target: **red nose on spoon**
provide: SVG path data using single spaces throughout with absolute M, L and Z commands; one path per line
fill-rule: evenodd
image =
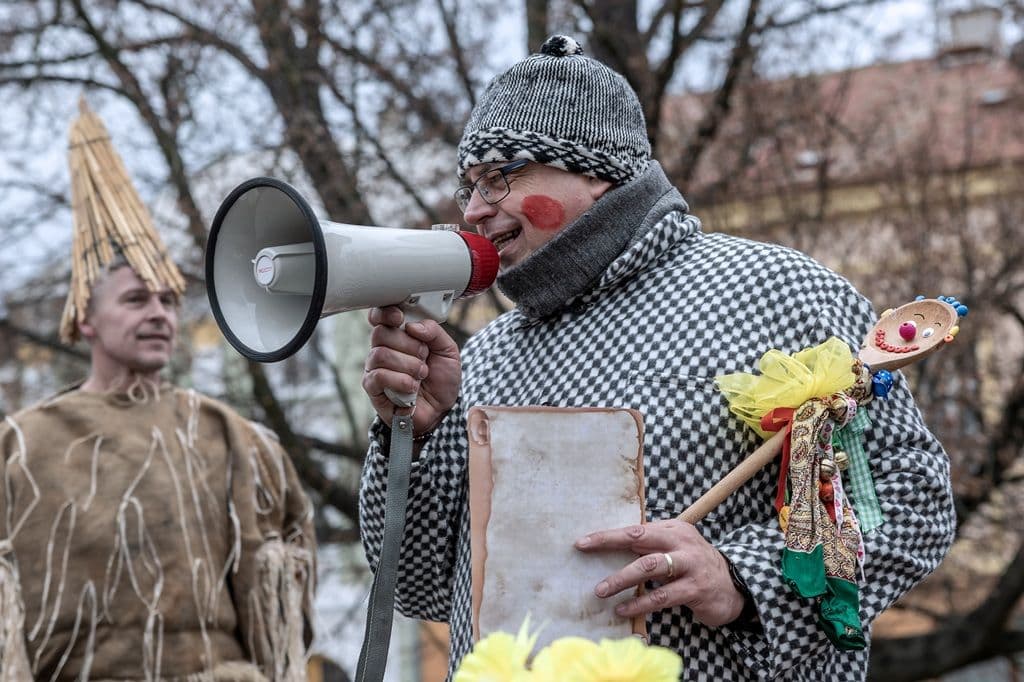
M 900 336 L 906 341 L 910 341 L 915 338 L 917 331 L 917 326 L 915 322 L 911 321 L 906 321 L 901 324 L 898 329 Z

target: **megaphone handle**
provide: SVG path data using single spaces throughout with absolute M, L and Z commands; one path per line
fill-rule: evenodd
M 417 395 L 418 392 L 408 393 L 400 393 L 389 389 L 385 389 L 385 394 L 397 407 L 406 408 L 410 408 L 415 406 Z M 403 305 L 399 307 L 403 310 L 404 316 L 404 320 L 400 328 L 404 330 L 408 323 L 421 321 L 426 317 L 422 309 L 417 306 L 409 306 Z
M 403 311 L 404 319 L 400 329 L 404 329 L 408 323 L 421 321 L 428 318 L 440 322 L 446 320 L 454 299 L 455 292 L 451 290 L 443 290 L 418 293 L 410 296 L 398 306 Z M 406 394 L 385 389 L 385 394 L 397 407 L 410 408 L 415 406 L 417 393 Z

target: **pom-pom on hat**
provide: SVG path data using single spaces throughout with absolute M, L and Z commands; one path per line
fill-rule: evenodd
M 467 169 L 478 164 L 526 159 L 565 170 L 606 180 L 618 185 L 636 178 L 647 168 L 651 153 L 643 110 L 635 92 L 623 76 L 593 58 L 585 56 L 578 42 L 568 36 L 554 35 L 545 42 L 539 52 L 519 62 L 491 81 L 471 114 L 458 148 L 459 178 L 464 179 Z
M 155 228 L 151 217 L 136 191 L 120 156 L 113 146 L 107 129 L 83 99 L 79 103 L 80 115 L 71 126 L 69 144 L 69 161 L 72 193 L 73 231 L 70 286 L 60 326 L 60 337 L 66 344 L 78 340 L 80 323 L 84 322 L 93 287 L 111 264 L 120 258 L 131 267 L 153 292 L 167 287 L 179 296 L 183 294 L 186 284 Z

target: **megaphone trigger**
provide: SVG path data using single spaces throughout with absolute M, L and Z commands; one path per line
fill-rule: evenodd
M 385 389 L 384 393 L 398 408 L 415 408 L 417 393 L 406 394 L 404 393 L 398 393 L 390 389 Z

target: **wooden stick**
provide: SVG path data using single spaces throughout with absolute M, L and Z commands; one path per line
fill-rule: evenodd
M 737 489 L 752 478 L 755 474 L 772 461 L 781 452 L 786 430 L 782 429 L 766 441 L 696 501 L 679 516 L 681 520 L 694 524 L 699 522 Z

